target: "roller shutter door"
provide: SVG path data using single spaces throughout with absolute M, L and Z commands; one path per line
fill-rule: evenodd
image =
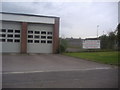
M 53 52 L 52 47 L 53 49 L 53 25 L 43 24 L 28 24 L 27 40 L 27 53 L 52 53 Z
M 1 51 L 4 53 L 13 53 L 11 52 L 16 53 L 20 53 L 20 49 L 21 45 L 20 47 L 21 37 L 21 24 L 16 22 L 7 22 L 3 21 L 2 24 L 2 28 L 0 30 L 0 43 L 2 46 L 2 50 L 0 50 Z

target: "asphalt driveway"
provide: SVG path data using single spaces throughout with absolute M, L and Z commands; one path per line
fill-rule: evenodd
M 2 87 L 5 88 L 117 88 L 118 86 L 118 69 L 114 66 L 102 64 L 85 60 L 75 58 L 67 56 L 56 54 L 43 54 L 35 55 L 37 54 L 27 55 L 18 55 L 12 54 L 14 55 L 9 55 L 5 54 L 7 55 L 3 55 L 2 60 L 3 65 L 2 83 Z
M 19 55 L 21 54 L 13 55 L 15 54 L 11 55 L 6 55 L 8 54 L 4 55 L 3 54 L 2 61 L 2 66 L 3 72 L 28 72 L 37 71 L 35 72 L 40 71 L 40 72 L 53 71 L 62 71 L 81 70 L 98 69 L 102 69 L 102 68 L 106 69 L 113 68 L 113 66 L 109 65 L 102 64 L 98 63 L 85 60 L 75 58 L 67 56 L 56 54 L 43 54 L 35 55 L 37 54 L 25 55 Z

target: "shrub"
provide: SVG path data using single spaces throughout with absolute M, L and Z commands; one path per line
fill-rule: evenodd
M 61 53 L 65 52 L 67 48 L 67 41 L 64 39 L 60 39 L 60 42 L 59 51 L 57 52 Z

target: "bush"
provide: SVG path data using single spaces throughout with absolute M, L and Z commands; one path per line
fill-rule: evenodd
M 61 53 L 65 52 L 67 48 L 67 41 L 64 39 L 60 39 L 60 46 L 58 52 Z
M 66 48 L 62 45 L 60 45 L 60 53 L 62 53 L 66 51 Z

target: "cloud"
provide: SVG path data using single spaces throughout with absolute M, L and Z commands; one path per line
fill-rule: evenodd
M 60 36 L 64 35 L 66 37 L 81 37 L 83 38 L 92 36 L 96 36 L 96 26 L 99 25 L 100 25 L 99 30 L 99 35 L 102 35 L 103 30 L 104 31 L 106 32 L 111 29 L 113 30 L 116 28 L 118 19 L 117 12 L 117 2 L 81 2 L 22 2 L 18 3 L 17 1 L 16 3 L 10 2 L 12 3 L 8 2 L 10 3 L 3 3 L 3 11 L 12 12 L 24 13 L 31 14 L 36 14 L 45 15 L 56 16 L 60 17 L 61 22 L 60 23 Z
M 34 8 L 31 4 L 32 3 L 26 2 L 3 2 L 2 5 L 2 11 L 5 12 L 10 12 L 23 13 L 35 13 Z

